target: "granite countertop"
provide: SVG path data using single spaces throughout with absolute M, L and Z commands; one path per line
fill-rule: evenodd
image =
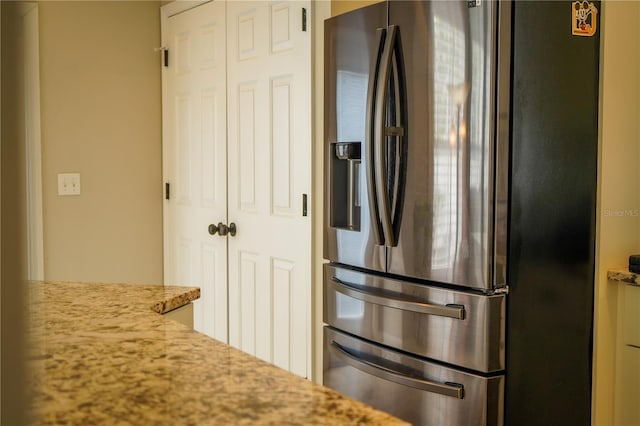
M 28 357 L 31 415 L 34 424 L 135 424 L 249 425 L 276 424 L 303 425 L 322 424 L 385 425 L 406 424 L 388 415 L 262 361 L 190 329 L 159 314 L 181 306 L 199 297 L 198 288 L 105 284 L 40 282 L 29 284 L 29 308 L 30 348 Z
M 640 286 L 640 274 L 630 272 L 628 268 L 618 268 L 616 269 L 611 269 L 607 271 L 607 278 L 610 280 L 623 282 L 631 285 Z

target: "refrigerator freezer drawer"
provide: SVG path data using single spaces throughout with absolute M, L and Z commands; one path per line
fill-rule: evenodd
M 387 278 L 326 264 L 324 268 L 324 322 L 336 328 L 375 342 L 421 356 L 485 373 L 501 371 L 505 366 L 505 295 L 484 296 L 480 294 L 456 291 Z
M 484 377 L 441 366 L 361 340 L 325 326 L 324 331 L 324 385 L 416 425 L 446 425 L 450 426 L 489 425 L 503 425 L 504 376 Z

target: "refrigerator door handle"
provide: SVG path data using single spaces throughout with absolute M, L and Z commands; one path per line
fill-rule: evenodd
M 464 387 L 462 384 L 447 382 L 442 383 L 418 378 L 398 373 L 392 369 L 369 360 L 362 359 L 353 354 L 333 340 L 330 345 L 335 349 L 336 353 L 341 360 L 349 365 L 366 373 L 380 378 L 389 381 L 424 391 L 460 399 L 464 399 Z
M 381 222 L 386 246 L 392 247 L 396 246 L 395 237 L 392 225 L 391 213 L 389 200 L 387 194 L 386 145 L 384 142 L 386 139 L 386 128 L 385 123 L 387 90 L 392 64 L 393 54 L 397 32 L 397 26 L 391 24 L 387 30 L 388 34 L 385 40 L 381 61 L 381 67 L 377 84 L 375 102 L 374 129 L 374 154 L 375 178 L 377 202 L 380 213 Z
M 465 316 L 465 307 L 461 305 L 450 304 L 446 305 L 431 304 L 416 300 L 394 298 L 386 294 L 383 296 L 363 291 L 343 282 L 336 277 L 332 277 L 331 281 L 335 290 L 347 296 L 366 302 L 387 307 L 424 314 L 451 318 L 455 319 L 464 320 Z
M 395 237 L 399 234 L 397 233 L 401 216 L 400 211 L 404 197 L 406 161 L 406 153 L 403 145 L 404 141 L 406 123 L 404 115 L 404 106 L 406 95 L 406 88 L 404 84 L 404 67 L 401 49 L 401 38 L 396 35 L 396 43 L 393 48 L 392 63 L 393 91 L 393 100 L 392 107 L 393 121 L 391 127 L 387 127 L 385 132 L 387 137 L 395 138 L 395 153 L 394 170 L 389 171 L 393 174 L 393 184 L 391 202 L 391 221 Z
M 376 99 L 380 65 L 380 60 L 383 50 L 383 45 L 386 33 L 384 27 L 377 29 L 377 47 L 376 58 L 369 76 L 367 102 L 365 136 L 366 160 L 365 165 L 367 177 L 367 189 L 372 227 L 375 243 L 382 246 L 384 242 L 382 235 L 381 224 L 377 196 L 376 183 L 374 165 L 374 147 L 373 149 L 375 134 L 375 115 Z

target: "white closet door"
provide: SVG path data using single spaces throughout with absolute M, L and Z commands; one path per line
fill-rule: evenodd
M 311 239 L 311 219 L 303 214 L 303 193 L 310 201 L 311 175 L 310 165 L 311 135 L 310 123 L 311 111 L 311 29 L 302 27 L 302 13 L 310 14 L 310 2 L 286 1 L 229 1 L 227 5 L 228 128 L 229 206 L 229 221 L 237 224 L 237 234 L 229 239 L 229 344 L 302 376 L 308 376 L 310 347 Z M 312 20 L 307 16 L 308 28 Z
M 201 287 L 201 299 L 194 305 L 194 323 L 195 329 L 219 340 L 227 342 L 227 238 L 207 233 L 209 224 L 227 223 L 226 114 L 226 51 L 225 1 L 213 1 L 168 18 L 163 24 L 163 41 L 168 50 L 169 67 L 163 67 L 163 158 L 164 180 L 170 184 L 170 199 L 164 203 L 164 228 L 165 284 L 176 284 Z

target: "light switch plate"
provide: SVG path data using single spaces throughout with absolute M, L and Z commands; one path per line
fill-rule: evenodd
M 58 195 L 65 196 L 80 195 L 81 191 L 80 182 L 80 173 L 63 173 L 58 175 Z

